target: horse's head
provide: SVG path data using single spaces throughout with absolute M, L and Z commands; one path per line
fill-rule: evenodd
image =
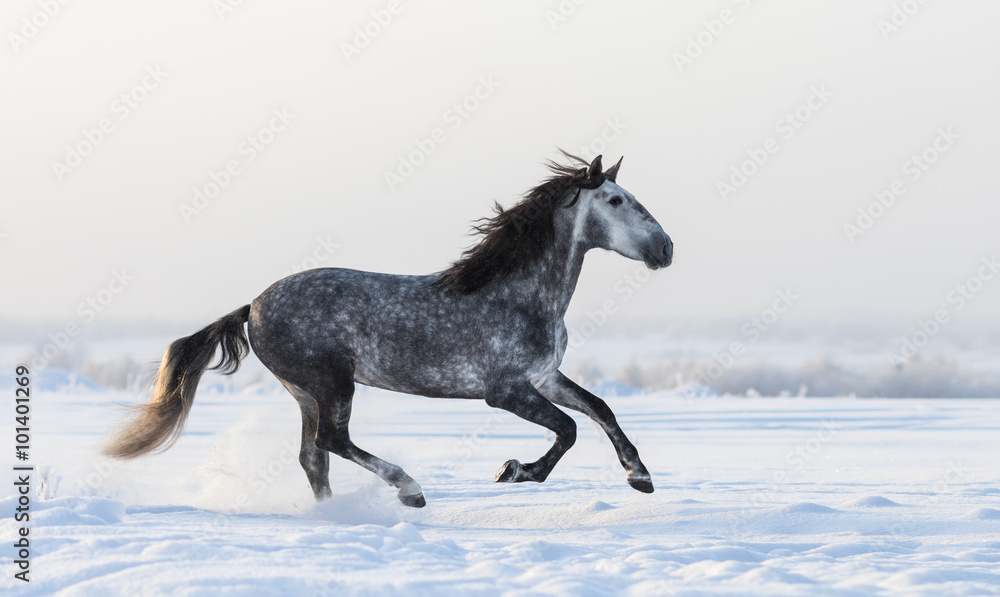
M 594 247 L 614 251 L 628 258 L 642 261 L 651 269 L 659 269 L 671 265 L 673 250 L 672 241 L 655 219 L 634 196 L 615 182 L 622 160 L 602 173 L 601 156 L 597 156 L 588 167 L 587 178 L 592 184 L 582 186 L 576 198 L 578 212 L 573 234 L 589 249 Z

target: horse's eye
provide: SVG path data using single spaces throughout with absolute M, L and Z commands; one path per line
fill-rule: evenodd
M 609 200 L 609 202 L 612 206 L 616 206 L 620 205 L 624 202 L 623 201 L 621 197 L 615 196 Z

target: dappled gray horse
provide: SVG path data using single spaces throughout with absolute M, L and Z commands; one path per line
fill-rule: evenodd
M 348 430 L 355 383 L 429 397 L 479 399 L 553 431 L 556 442 L 538 461 L 525 464 L 508 459 L 494 477 L 497 482 L 544 481 L 576 438 L 576 424 L 555 405 L 579 411 L 596 421 L 610 437 L 632 488 L 648 493 L 654 491 L 650 475 L 605 402 L 565 377 L 559 369 L 567 344 L 567 330 L 563 320 L 589 249 L 608 249 L 658 270 L 672 261 L 672 241 L 635 197 L 615 182 L 621 162 L 602 172 L 600 155 L 589 164 L 568 154 L 570 165 L 549 164 L 553 175 L 528 193 L 523 201 L 474 226 L 482 239 L 447 270 L 428 276 L 391 275 L 336 268 L 313 269 L 279 280 L 256 299 L 191 336 L 172 342 L 162 359 L 151 398 L 137 408 L 133 419 L 111 437 L 104 453 L 115 458 L 131 458 L 170 447 L 180 436 L 200 379 L 219 346 L 222 354 L 213 368 L 232 374 L 250 348 L 296 399 L 303 415 L 300 460 L 317 500 L 330 496 L 329 452 L 358 463 L 399 489 L 398 496 L 404 505 L 419 507 L 426 505 L 420 485 L 399 467 L 364 451 L 353 443 Z

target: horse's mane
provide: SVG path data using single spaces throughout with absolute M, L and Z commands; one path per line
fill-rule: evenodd
M 580 190 L 597 188 L 606 180 L 603 172 L 588 177 L 588 163 L 580 157 L 562 152 L 570 163 L 563 165 L 550 160 L 546 164 L 552 175 L 524 195 L 524 200 L 506 210 L 497 202 L 494 207 L 496 214 L 476 221 L 472 226 L 473 234 L 482 235 L 481 241 L 468 249 L 447 269 L 439 273 L 433 284 L 463 294 L 474 292 L 492 281 L 503 279 L 528 266 L 542 256 L 555 237 L 554 215 L 564 198 L 573 190 L 577 191 L 571 200 L 561 207 L 569 207 L 575 204 Z

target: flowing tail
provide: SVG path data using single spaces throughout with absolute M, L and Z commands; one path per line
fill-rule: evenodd
M 249 343 L 243 326 L 249 319 L 250 305 L 246 305 L 192 335 L 174 341 L 166 351 L 157 372 L 153 394 L 146 403 L 133 407 L 134 415 L 125 427 L 114 432 L 103 449 L 104 454 L 112 458 L 130 459 L 155 451 L 164 451 L 173 445 L 180 436 L 193 402 L 196 389 L 202 375 L 209 366 L 217 347 L 221 347 L 220 361 L 210 368 L 228 375 L 238 371 L 241 361 L 249 352 Z

